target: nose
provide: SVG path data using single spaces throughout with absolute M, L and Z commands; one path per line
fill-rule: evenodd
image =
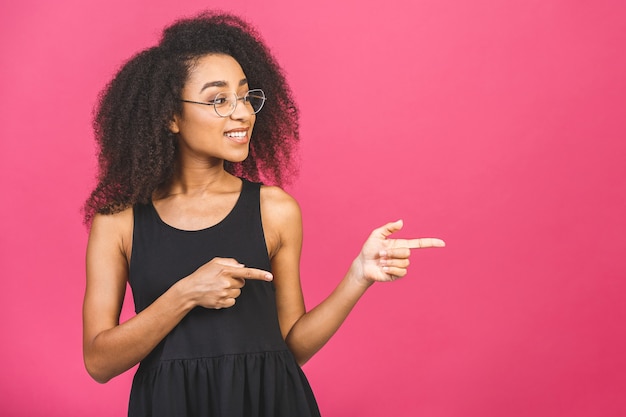
M 230 117 L 235 120 L 246 120 L 250 119 L 253 115 L 248 108 L 244 102 L 243 98 L 237 98 L 236 105 L 234 110 Z

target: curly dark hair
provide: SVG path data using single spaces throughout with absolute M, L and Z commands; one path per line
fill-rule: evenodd
M 297 171 L 293 158 L 299 139 L 299 125 L 298 110 L 282 70 L 255 29 L 239 17 L 217 12 L 204 12 L 196 17 L 180 20 L 165 29 L 158 45 L 142 51 L 125 63 L 113 79 L 100 94 L 93 123 L 98 150 L 99 173 L 97 185 L 84 205 L 84 221 L 88 226 L 96 213 L 111 214 L 121 211 L 137 203 L 148 203 L 155 191 L 170 181 L 175 169 L 177 147 L 175 137 L 168 128 L 174 116 L 182 111 L 181 90 L 198 59 L 208 54 L 217 53 L 232 56 L 241 66 L 252 88 L 262 88 L 268 97 L 265 106 L 257 116 L 248 158 L 240 163 L 224 163 L 227 171 L 254 181 L 264 180 L 280 185 L 289 182 L 289 177 Z

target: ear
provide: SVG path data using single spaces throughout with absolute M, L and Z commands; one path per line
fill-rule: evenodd
M 179 125 L 179 121 L 177 116 L 175 114 L 173 118 L 170 122 L 168 127 L 170 131 L 174 134 L 178 134 L 180 132 Z

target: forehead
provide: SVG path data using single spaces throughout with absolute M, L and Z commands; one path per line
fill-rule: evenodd
M 238 86 L 241 80 L 246 78 L 242 68 L 234 58 L 228 55 L 220 54 L 210 54 L 198 58 L 194 65 L 190 71 L 185 87 L 185 89 L 203 85 L 210 82 L 224 81 L 228 86 L 233 87 Z

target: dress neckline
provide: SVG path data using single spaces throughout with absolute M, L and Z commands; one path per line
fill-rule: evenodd
M 161 225 L 167 228 L 177 232 L 186 233 L 197 233 L 214 229 L 220 226 L 226 222 L 235 213 L 242 202 L 242 198 L 247 185 L 247 181 L 243 178 L 240 179 L 242 183 L 240 192 L 234 205 L 230 211 L 219 221 L 213 225 L 200 229 L 191 230 L 178 228 L 169 224 L 163 220 L 158 212 L 155 207 L 152 200 L 150 200 L 149 205 L 150 209 L 157 220 Z

